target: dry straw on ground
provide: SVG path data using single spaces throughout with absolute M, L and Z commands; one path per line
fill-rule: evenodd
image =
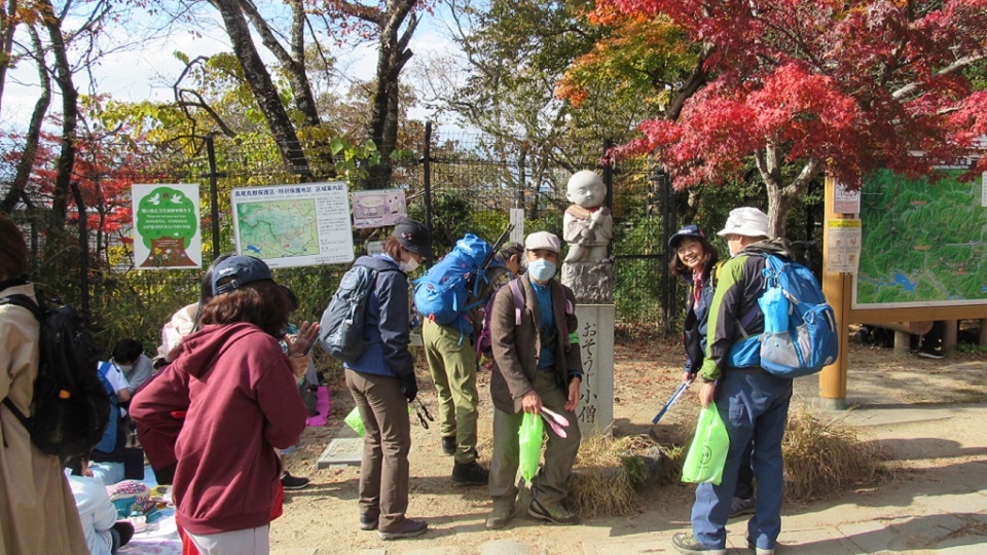
M 796 500 L 807 501 L 835 492 L 873 484 L 890 472 L 883 463 L 888 458 L 876 445 L 861 441 L 856 432 L 841 421 L 822 422 L 803 407 L 794 408 L 790 412 L 783 446 L 785 469 L 785 496 Z
M 595 436 L 583 439 L 569 487 L 569 502 L 585 517 L 624 515 L 634 511 L 639 489 L 644 484 L 655 485 L 677 480 L 680 473 L 681 448 L 673 447 L 670 451 L 663 448 L 649 438 L 641 436 L 629 436 L 615 439 L 606 437 Z
M 583 439 L 569 488 L 569 502 L 584 517 L 624 515 L 634 511 L 638 492 L 643 485 L 658 485 L 676 482 L 681 478 L 681 465 L 692 434 L 685 432 L 681 444 L 661 446 L 648 437 L 636 436 L 613 438 L 595 436 Z M 887 458 L 875 445 L 860 440 L 856 432 L 840 421 L 823 422 L 811 414 L 805 406 L 793 407 L 790 413 L 783 448 L 785 459 L 785 496 L 794 500 L 806 501 L 832 493 L 874 484 L 889 472 L 883 463 Z

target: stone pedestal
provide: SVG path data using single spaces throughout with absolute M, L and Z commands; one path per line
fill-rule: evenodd
M 562 266 L 561 282 L 572 289 L 575 295 L 577 304 L 613 304 L 613 264 L 610 259 L 596 261 L 586 261 L 564 262 Z
M 576 330 L 579 337 L 582 358 L 583 372 L 579 403 L 575 411 L 582 434 L 586 437 L 603 434 L 608 435 L 612 433 L 613 415 L 614 369 L 614 332 L 615 308 L 613 304 L 577 304 L 576 311 L 580 329 Z

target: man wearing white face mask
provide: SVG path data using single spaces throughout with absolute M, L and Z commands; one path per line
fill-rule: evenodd
M 558 413 L 575 423 L 582 369 L 573 291 L 554 279 L 560 258 L 560 239 L 552 233 L 538 232 L 528 236 L 525 241 L 527 272 L 497 292 L 493 305 L 491 319 L 491 347 L 493 355 L 491 394 L 494 406 L 494 442 L 489 483 L 494 508 L 485 523 L 488 529 L 502 529 L 515 514 L 519 452 L 518 432 L 525 412 L 540 415 L 543 407 Z M 544 456 L 545 464 L 532 481 L 533 500 L 526 511 L 535 518 L 562 525 L 578 523 L 578 515 L 566 509 L 562 503 L 567 494 L 567 483 L 579 448 L 580 438 L 578 425 L 568 426 L 564 438 L 550 431 Z
M 134 338 L 126 338 L 117 342 L 112 352 L 113 362 L 123 373 L 130 385 L 130 391 L 135 392 L 145 382 L 152 377 L 153 369 L 152 360 L 143 353 L 143 345 Z
M 428 529 L 425 521 L 406 518 L 405 513 L 409 500 L 409 456 L 411 437 L 408 404 L 416 398 L 418 388 L 414 370 L 414 357 L 408 348 L 410 341 L 410 309 L 407 274 L 415 269 L 430 250 L 430 231 L 420 222 L 405 218 L 397 222 L 392 236 L 386 240 L 381 254 L 361 257 L 354 263 L 374 269 L 376 274 L 365 317 L 364 337 L 368 345 L 360 359 L 344 363 L 346 383 L 358 409 L 366 431 L 359 480 L 359 525 L 362 530 L 377 530 L 381 539 L 390 540 L 419 536 Z

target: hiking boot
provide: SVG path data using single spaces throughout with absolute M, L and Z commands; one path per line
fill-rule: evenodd
M 776 550 L 772 548 L 770 549 L 758 548 L 754 542 L 750 537 L 747 537 L 747 544 L 749 549 L 754 550 L 755 555 L 774 555 Z
M 493 508 L 485 523 L 486 528 L 490 530 L 502 529 L 506 526 L 507 522 L 516 516 L 516 506 L 514 500 L 500 499 L 494 499 Z
M 379 537 L 383 540 L 391 540 L 415 537 L 424 534 L 428 527 L 427 522 L 420 520 L 405 519 L 401 521 L 390 530 L 378 530 Z
M 673 547 L 678 551 L 686 555 L 726 555 L 726 549 L 707 547 L 700 543 L 691 533 L 680 532 L 673 535 L 672 540 Z
M 475 461 L 468 463 L 455 463 L 452 473 L 452 479 L 455 483 L 470 485 L 486 485 L 489 481 L 489 472 L 481 466 Z
M 733 497 L 731 503 L 731 510 L 729 516 L 730 519 L 744 515 L 755 514 L 755 499 L 752 495 L 752 497 L 745 499 L 737 497 Z
M 281 476 L 281 480 L 284 490 L 297 490 L 305 488 L 310 484 L 310 479 L 303 477 L 298 477 L 292 476 L 289 472 L 285 471 Z
M 455 436 L 444 436 L 441 441 L 442 449 L 443 453 L 448 456 L 451 456 L 455 454 L 457 449 L 457 441 Z
M 536 499 L 533 499 L 528 510 L 529 515 L 537 519 L 544 520 L 560 525 L 571 525 L 579 523 L 579 517 L 577 514 L 567 510 L 560 505 L 556 505 L 547 507 L 538 502 Z
M 359 522 L 359 527 L 361 530 L 368 531 L 375 530 L 378 525 L 379 514 L 365 513 L 360 513 Z

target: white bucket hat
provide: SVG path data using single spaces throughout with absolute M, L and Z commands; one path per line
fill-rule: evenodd
M 718 232 L 719 236 L 727 236 L 732 234 L 750 237 L 770 237 L 768 220 L 768 216 L 759 209 L 751 207 L 742 207 L 731 210 L 725 225 L 724 229 Z

